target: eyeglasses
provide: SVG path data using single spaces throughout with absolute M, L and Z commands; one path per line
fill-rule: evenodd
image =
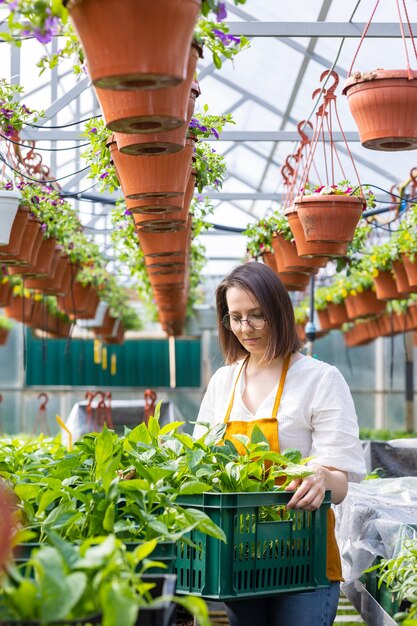
M 242 327 L 242 324 L 245 320 L 249 326 L 255 330 L 262 330 L 266 324 L 266 320 L 263 314 L 252 313 L 248 315 L 245 319 L 232 314 L 227 314 L 223 317 L 222 322 L 223 326 L 229 330 L 236 332 L 240 331 Z

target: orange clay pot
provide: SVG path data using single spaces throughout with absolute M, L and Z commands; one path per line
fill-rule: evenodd
M 401 299 L 401 295 L 397 288 L 396 282 L 393 275 L 391 271 L 379 271 L 378 276 L 374 277 L 374 282 L 376 290 L 376 296 L 378 300 L 382 300 Z
M 0 328 L 0 345 L 5 345 L 7 342 L 9 335 L 10 331 L 9 330 L 4 328 Z
M 26 267 L 15 266 L 10 268 L 10 274 L 20 274 L 25 277 L 32 278 L 45 278 L 49 276 L 51 272 L 52 263 L 56 246 L 56 239 L 42 239 L 36 260 L 36 262 Z
M 26 226 L 29 219 L 29 208 L 23 205 L 20 205 L 16 214 L 11 231 L 8 246 L 0 246 L 0 263 L 9 265 L 13 263 L 15 258 L 19 253 L 21 244 Z
M 358 73 L 357 78 L 353 77 L 348 78 L 343 89 L 343 94 L 347 95 L 349 107 L 358 129 L 361 143 L 366 148 L 383 151 L 396 151 L 417 149 L 417 71 L 412 71 L 413 80 L 409 80 L 407 70 L 382 70 L 378 69 L 363 76 Z
M 398 291 L 402 297 L 407 297 L 411 293 L 417 290 L 417 286 L 414 288 L 410 286 L 404 264 L 402 261 L 393 261 L 393 271 L 396 284 Z
M 183 196 L 191 169 L 191 161 L 193 154 L 193 142 L 187 139 L 186 147 L 176 153 L 157 156 L 133 156 L 122 154 L 118 151 L 116 141 L 110 144 L 111 156 L 122 187 L 123 193 L 126 198 L 157 198 Z
M 294 203 L 302 225 L 307 242 L 337 242 L 344 243 L 352 241 L 356 227 L 366 205 L 363 198 L 354 196 L 313 194 L 309 196 L 297 196 Z
M 346 256 L 347 252 L 348 243 L 331 243 L 323 242 L 319 243 L 307 242 L 301 222 L 297 211 L 294 209 L 284 213 L 287 215 L 290 228 L 294 236 L 298 256 L 308 258 L 325 257 L 326 263 L 331 258 L 337 258 Z
M 378 299 L 375 292 L 370 289 L 359 293 L 355 296 L 355 303 L 354 305 L 355 309 L 356 317 L 367 317 L 379 315 L 385 312 L 386 307 L 385 302 Z M 348 310 L 347 298 L 345 301 L 345 303 Z
M 319 317 L 320 326 L 321 330 L 329 330 L 333 329 L 340 328 L 340 324 L 334 323 L 333 324 L 330 320 L 329 314 L 327 309 L 323 310 L 317 311 L 318 319 Z
M 5 308 L 6 315 L 11 318 L 17 321 L 25 323 L 29 323 L 32 317 L 34 301 L 30 298 L 22 297 L 17 295 L 12 297 L 9 306 Z
M 286 240 L 282 234 L 274 234 L 272 244 L 277 261 L 278 271 L 281 273 L 289 273 L 296 272 L 308 274 L 317 273 L 318 269 L 326 264 L 327 259 L 321 258 L 302 258 L 298 256 L 296 246 L 294 242 Z
M 262 255 L 262 259 L 265 265 L 266 265 L 276 273 L 278 272 L 277 267 L 276 259 L 275 258 L 275 254 L 272 252 L 264 252 Z
M 415 255 L 413 260 L 409 256 L 402 254 L 402 258 L 407 276 L 408 281 L 411 288 L 417 288 L 417 256 Z
M 199 16 L 200 4 L 199 0 L 119 0 L 116 5 L 113 0 L 67 0 L 66 4 L 87 59 L 87 65 L 94 86 L 109 89 L 155 89 L 176 85 L 185 79 L 189 52 L 195 24 Z
M 310 274 L 292 273 L 282 273 L 278 272 L 278 276 L 285 287 L 289 291 L 304 291 L 309 284 L 310 280 Z
M 0 307 L 5 307 L 9 305 L 12 294 L 12 288 L 9 282 L 3 282 L 5 283 L 0 282 Z
M 345 323 L 349 323 L 349 318 L 347 312 L 346 307 L 344 302 L 337 304 L 329 302 L 327 308 L 330 323 L 339 327 Z
M 199 94 L 198 83 L 193 81 L 198 59 L 201 49 L 193 44 L 189 54 L 186 79 L 176 87 L 168 88 L 162 90 L 140 91 L 116 91 L 105 89 L 96 89 L 97 96 L 105 119 L 107 128 L 118 133 L 118 146 L 121 152 L 129 154 L 152 154 L 152 152 L 140 147 L 140 143 L 153 144 L 157 141 L 171 143 L 177 143 L 173 135 L 157 139 L 159 133 L 171 133 L 176 129 L 181 129 L 183 136 L 182 146 L 184 145 L 190 114 L 190 99 L 194 110 L 195 99 Z M 126 134 L 133 134 L 134 138 L 129 140 Z M 156 151 L 156 146 L 154 146 L 154 154 L 161 153 Z M 138 143 L 138 148 L 131 147 Z

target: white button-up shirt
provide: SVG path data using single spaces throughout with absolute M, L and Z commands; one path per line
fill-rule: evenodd
M 348 472 L 349 480 L 359 482 L 366 474 L 366 470 L 363 451 L 358 436 L 358 422 L 352 397 L 347 383 L 337 368 L 321 361 L 308 357 L 303 357 L 292 364 L 288 371 L 278 413 L 278 432 L 281 451 L 287 448 L 297 448 L 304 457 L 313 456 L 312 463 L 336 468 Z M 242 361 L 238 363 L 220 368 L 211 379 L 201 405 L 197 421 L 206 422 L 212 426 L 224 420 L 234 384 Z M 262 402 L 255 414 L 246 407 L 242 398 L 245 386 L 245 378 L 243 374 L 238 383 L 229 421 L 238 420 L 250 421 L 271 416 L 278 384 Z M 207 431 L 197 423 L 194 433 L 195 437 L 200 437 Z

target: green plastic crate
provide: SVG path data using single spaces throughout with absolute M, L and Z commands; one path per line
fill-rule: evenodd
M 291 510 L 291 520 L 270 521 L 264 522 L 259 519 L 263 507 L 287 505 L 293 493 L 279 492 L 261 493 L 205 493 L 200 495 L 179 497 L 177 501 L 180 505 L 204 511 L 224 532 L 227 538 L 227 544 L 197 531 L 192 531 L 189 536 L 195 548 L 182 541 L 177 542 L 177 551 L 174 572 L 177 576 L 177 593 L 199 595 L 205 598 L 222 600 L 272 595 L 281 592 L 311 590 L 329 585 L 326 573 L 326 546 L 327 512 L 330 506 L 330 492 L 326 492 L 325 500 L 319 510 L 311 512 L 298 510 Z

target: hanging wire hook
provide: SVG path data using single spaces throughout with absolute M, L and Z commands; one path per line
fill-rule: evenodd
M 39 411 L 45 411 L 48 401 L 48 397 L 47 393 L 43 392 L 42 392 L 38 394 L 37 399 L 39 399 L 43 398 L 43 402 L 41 403 L 39 407 Z

